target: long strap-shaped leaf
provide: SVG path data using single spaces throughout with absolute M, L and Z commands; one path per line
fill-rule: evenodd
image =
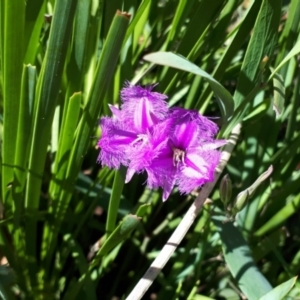
M 74 15 L 77 1 L 71 0 L 56 1 L 55 9 L 51 27 L 48 47 L 46 53 L 38 81 L 35 101 L 33 133 L 29 159 L 29 169 L 26 194 L 25 203 L 25 207 L 28 212 L 36 213 L 39 207 L 40 192 L 45 161 L 50 135 L 52 122 L 56 104 L 56 100 L 59 90 L 61 82 L 61 78 L 67 51 L 67 46 L 71 32 L 71 25 Z M 29 218 L 26 223 L 27 255 L 36 259 L 36 220 L 33 218 Z M 36 271 L 31 268 L 33 274 Z
M 15 156 L 17 127 L 18 127 L 16 118 L 14 116 L 18 115 L 20 99 L 23 53 L 24 22 L 25 8 L 25 2 L 22 0 L 6 0 L 1 6 L 2 10 L 4 7 L 4 26 L 2 34 L 3 36 L 3 49 L 3 56 L 1 60 L 3 64 L 3 79 L 4 105 L 3 109 L 4 113 L 3 139 L 2 154 L 3 159 L 2 164 L 2 197 L 3 201 L 12 203 L 9 193 L 11 190 L 9 183 L 13 182 L 13 168 Z
M 256 266 L 252 257 L 250 248 L 243 238 L 243 237 L 239 230 L 231 222 L 225 223 L 226 218 L 222 216 L 213 216 L 212 219 L 219 232 L 222 242 L 223 254 L 232 275 L 233 275 L 242 291 L 248 299 L 253 300 L 257 299 L 272 290 L 272 287 L 268 281 Z
M 74 187 L 74 183 L 78 175 L 84 155 L 89 144 L 92 131 L 94 128 L 102 106 L 105 93 L 108 88 L 116 66 L 123 41 L 129 21 L 129 15 L 118 11 L 113 21 L 101 54 L 96 73 L 87 101 L 84 111 L 77 129 L 77 132 L 74 145 L 71 152 L 67 171 L 65 184 L 59 198 L 59 203 L 56 204 L 57 209 L 55 215 L 55 223 L 52 230 L 52 235 L 44 240 L 44 245 L 51 244 L 52 248 L 47 252 L 47 257 L 51 260 L 51 249 L 54 250 L 54 241 L 70 201 Z

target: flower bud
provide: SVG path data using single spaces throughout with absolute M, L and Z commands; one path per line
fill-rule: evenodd
M 261 70 L 259 71 L 264 71 L 265 68 L 269 60 L 269 57 L 268 56 L 264 56 L 264 57 L 260 63 L 259 69 Z
M 234 206 L 232 210 L 232 215 L 235 215 L 243 209 L 246 205 L 249 198 L 249 193 L 247 189 L 241 192 L 237 195 L 236 200 Z
M 220 197 L 222 202 L 224 203 L 225 207 L 226 207 L 229 202 L 230 202 L 232 194 L 232 183 L 230 178 L 228 174 L 227 174 L 221 179 L 220 186 Z

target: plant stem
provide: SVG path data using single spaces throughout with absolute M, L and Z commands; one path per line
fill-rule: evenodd
M 109 203 L 107 220 L 106 227 L 106 234 L 109 235 L 113 232 L 116 226 L 117 215 L 118 213 L 120 202 L 121 197 L 125 179 L 125 173 L 126 171 L 124 167 L 121 167 L 120 169 L 115 172 L 115 175 L 113 184 L 112 191 Z
M 184 217 L 167 242 L 161 251 L 151 265 L 144 275 L 140 280 L 125 300 L 136 300 L 141 299 L 159 273 L 166 264 L 194 222 L 202 207 L 205 201 L 209 195 L 226 165 L 237 142 L 240 132 L 241 128 L 241 124 L 239 122 L 233 129 L 227 144 L 222 152 L 221 160 L 216 170 L 215 175 L 214 181 L 205 185 L 189 209 Z

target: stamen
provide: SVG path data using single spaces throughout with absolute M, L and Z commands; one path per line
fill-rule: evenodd
M 178 166 L 181 161 L 184 165 L 185 163 L 184 159 L 185 157 L 185 152 L 182 150 L 175 148 L 173 148 L 173 165 L 177 167 L 178 167 Z
M 148 136 L 145 134 L 138 134 L 136 139 L 132 142 L 131 143 L 132 146 L 134 146 L 140 142 L 141 142 L 142 146 L 146 144 L 148 141 Z

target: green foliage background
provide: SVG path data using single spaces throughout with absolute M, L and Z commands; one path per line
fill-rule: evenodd
M 300 299 L 300 282 L 293 278 L 300 270 L 299 230 L 300 186 L 300 123 L 299 101 L 300 97 L 299 40 L 300 2 L 275 0 L 177 0 L 109 1 L 89 0 L 1 0 L 0 5 L 0 107 L 1 148 L 0 296 L 5 299 L 124 299 L 142 276 L 180 222 L 196 195 L 180 196 L 176 189 L 167 202 L 161 203 L 161 192 L 146 189 L 144 175 L 137 176 L 128 184 L 124 185 L 124 168 L 116 171 L 103 168 L 96 162 L 99 151 L 95 146 L 101 134 L 98 123 L 101 116 L 110 114 L 107 103 L 118 104 L 120 90 L 126 80 L 143 85 L 160 82 L 156 90 L 169 96 L 168 104 L 198 110 L 205 115 L 215 117 L 220 127 L 219 138 L 228 138 L 234 126 L 242 122 L 242 131 L 225 171 L 232 180 L 232 199 L 252 185 L 260 175 L 273 165 L 273 174 L 261 183 L 242 211 L 232 220 L 228 220 L 217 185 L 210 196 L 212 203 L 206 204 L 190 231 L 144 297 L 144 299 L 281 299 Z

